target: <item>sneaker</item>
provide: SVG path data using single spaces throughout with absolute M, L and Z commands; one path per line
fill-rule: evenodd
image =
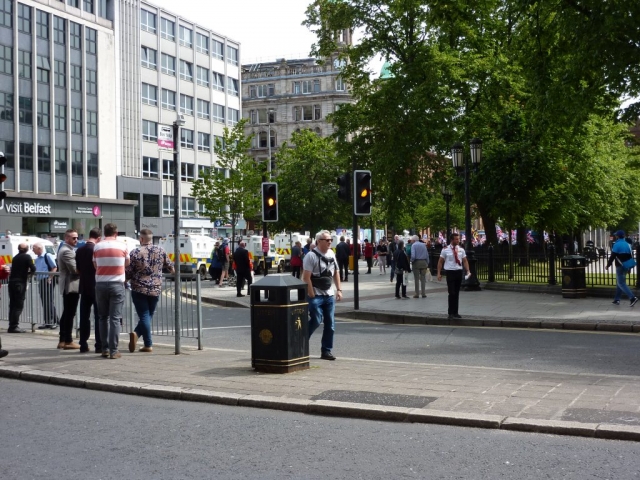
M 336 358 L 331 352 L 323 352 L 320 357 L 321 359 L 333 361 L 337 359 Z
M 107 358 L 109 357 L 109 352 L 107 351 L 102 351 L 101 354 L 102 357 Z
M 427 295 L 422 295 L 422 298 L 427 298 Z
M 632 299 L 631 299 L 630 303 L 630 307 L 632 307 L 638 302 L 639 298 L 637 296 Z
M 25 333 L 28 331 L 23 329 L 22 329 L 19 327 L 10 327 L 7 331 L 7 333 Z
M 57 348 L 58 349 L 63 349 L 65 344 L 65 342 L 62 342 L 62 341 L 58 343 Z
M 415 294 L 417 295 L 413 295 L 413 298 L 419 298 L 419 295 Z
M 616 305 L 620 305 L 620 301 L 619 300 L 615 300 L 611 302 L 613 303 L 612 304 Z
M 121 358 L 121 353 L 117 351 L 115 353 L 111 354 L 110 354 L 109 358 L 112 359 L 117 359 Z
M 129 348 L 129 352 L 134 353 L 136 348 L 136 344 L 138 340 L 138 335 L 134 332 L 130 332 Z

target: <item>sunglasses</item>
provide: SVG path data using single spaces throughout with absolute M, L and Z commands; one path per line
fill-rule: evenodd
M 331 242 L 334 240 L 330 239 L 329 239 L 322 238 L 318 240 L 322 240 L 324 241 L 332 243 Z

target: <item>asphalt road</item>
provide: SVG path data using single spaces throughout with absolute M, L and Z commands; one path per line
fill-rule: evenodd
M 636 334 L 626 334 L 517 329 L 388 325 L 369 322 L 345 321 L 337 320 L 334 354 L 339 357 L 454 365 L 468 365 L 488 367 L 556 371 L 568 373 L 597 373 L 604 374 L 637 375 L 640 362 L 640 337 Z M 225 348 L 250 351 L 250 309 L 203 306 L 204 347 Z M 319 355 L 321 332 L 319 329 L 311 339 L 310 353 Z
M 470 479 L 638 479 L 639 443 L 625 442 L 431 425 L 392 423 L 314 416 L 285 412 L 154 399 L 4 379 L 0 379 L 0 433 L 0 470 L 3 480 L 66 478 L 71 479 L 214 479 L 388 479 L 395 478 Z

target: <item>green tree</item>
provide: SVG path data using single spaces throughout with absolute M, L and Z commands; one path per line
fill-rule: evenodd
M 191 195 L 195 197 L 200 205 L 204 205 L 207 214 L 212 222 L 219 219 L 232 224 L 232 243 L 235 238 L 235 227 L 240 218 L 255 219 L 259 214 L 261 207 L 261 197 L 260 186 L 262 177 L 261 168 L 257 168 L 255 160 L 247 154 L 251 144 L 251 136 L 245 136 L 244 127 L 247 120 L 243 119 L 231 128 L 225 127 L 223 133 L 222 140 L 216 139 L 215 151 L 218 159 L 216 168 L 201 173 L 198 179 L 192 186 Z

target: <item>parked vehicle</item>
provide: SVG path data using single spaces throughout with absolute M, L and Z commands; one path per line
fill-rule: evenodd
M 18 245 L 25 242 L 29 247 L 29 253 L 35 260 L 36 256 L 33 252 L 32 248 L 34 244 L 39 243 L 43 245 L 46 254 L 51 254 L 55 260 L 57 256 L 57 250 L 55 246 L 51 241 L 34 236 L 25 236 L 13 234 L 0 238 L 0 255 L 6 264 L 11 264 L 13 258 L 18 252 Z
M 179 236 L 180 246 L 180 274 L 199 274 L 202 280 L 205 280 L 210 264 L 211 253 L 215 245 L 216 240 L 204 235 L 184 234 Z M 160 239 L 159 244 L 165 250 L 172 261 L 175 261 L 174 246 L 174 234 Z

